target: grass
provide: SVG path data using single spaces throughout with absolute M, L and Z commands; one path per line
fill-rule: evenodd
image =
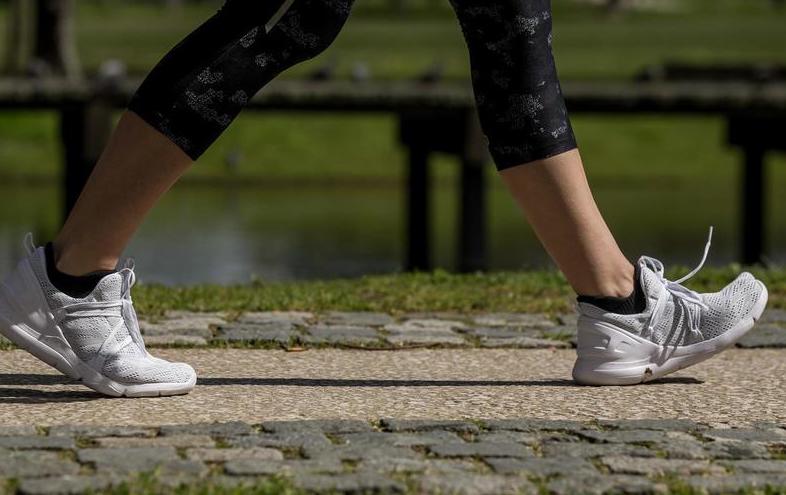
M 172 486 L 166 483 L 162 483 L 159 476 L 151 475 L 143 475 L 132 481 L 121 484 L 108 490 L 95 491 L 90 493 L 113 495 L 146 495 L 151 494 L 174 495 L 299 495 L 307 493 L 295 487 L 290 480 L 278 477 L 269 478 L 251 483 L 240 483 L 236 486 L 223 485 L 208 481 L 201 482 L 197 484 L 187 484 L 176 486 Z
M 614 16 L 603 15 L 604 10 L 567 0 L 554 0 L 555 48 L 563 78 L 600 79 L 631 77 L 644 65 L 660 63 L 665 59 L 678 59 L 694 62 L 721 61 L 786 61 L 786 54 L 779 48 L 786 43 L 786 33 L 782 28 L 786 13 L 786 9 L 773 9 L 768 1 L 722 0 L 690 0 L 679 2 L 678 8 L 657 12 L 629 12 Z M 348 75 L 356 62 L 367 63 L 375 77 L 387 78 L 412 77 L 437 60 L 443 64 L 448 77 L 466 77 L 468 64 L 461 34 L 448 2 L 411 1 L 413 9 L 401 15 L 392 14 L 385 8 L 387 1 L 357 2 L 353 15 L 334 45 L 319 59 L 296 68 L 290 75 L 298 76 L 329 60 L 338 60 L 339 75 Z M 166 11 L 151 5 L 139 5 L 135 2 L 114 3 L 82 1 L 79 10 L 79 47 L 86 66 L 91 70 L 108 58 L 125 59 L 133 71 L 144 72 L 157 62 L 164 51 L 214 12 L 219 2 L 206 2 L 178 10 Z
M 167 310 L 222 311 L 233 313 L 274 310 L 311 311 L 373 311 L 397 314 L 409 312 L 449 312 L 464 313 L 495 312 L 539 312 L 552 313 L 570 312 L 573 303 L 572 292 L 562 276 L 555 271 L 529 271 L 519 272 L 458 275 L 442 272 L 362 277 L 358 279 L 307 282 L 257 283 L 241 286 L 222 286 L 200 285 L 188 287 L 167 287 L 156 285 L 139 285 L 135 290 L 135 303 L 141 315 L 156 317 Z M 753 273 L 767 284 L 770 291 L 770 308 L 786 308 L 786 269 L 753 269 Z M 739 271 L 737 265 L 724 268 L 705 269 L 690 282 L 691 288 L 704 292 L 715 290 L 732 280 Z M 669 276 L 684 274 L 687 270 L 675 270 Z

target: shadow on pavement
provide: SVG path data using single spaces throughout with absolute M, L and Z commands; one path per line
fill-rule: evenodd
M 9 388 L 0 388 L 0 404 L 34 404 L 59 403 L 84 402 L 101 399 L 106 397 L 96 392 L 87 391 L 46 391 L 35 389 Z
M 76 383 L 66 376 L 54 374 L 22 374 L 0 373 L 0 386 L 5 385 L 62 385 Z
M 530 387 L 566 387 L 585 388 L 571 380 L 563 379 L 521 380 L 510 381 L 504 380 L 408 380 L 386 379 L 335 379 L 303 378 L 264 378 L 242 377 L 234 378 L 212 377 L 198 379 L 197 386 L 235 386 L 239 385 L 264 386 L 333 387 L 474 387 L 509 387 L 513 386 Z M 703 382 L 691 377 L 665 377 L 648 383 L 645 385 L 672 384 L 702 384 Z

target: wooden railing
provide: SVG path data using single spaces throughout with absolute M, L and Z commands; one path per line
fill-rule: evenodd
M 250 102 L 248 111 L 331 112 L 339 113 L 362 112 L 394 114 L 399 120 L 399 140 L 408 149 L 406 268 L 412 270 L 432 269 L 430 210 L 431 206 L 429 158 L 435 151 L 456 156 L 461 171 L 458 261 L 459 271 L 481 270 L 487 267 L 486 188 L 483 168 L 488 162 L 484 139 L 477 122 L 471 90 L 467 83 L 347 82 L 282 81 L 271 84 Z M 765 155 L 772 150 L 786 150 L 786 83 L 674 81 L 655 80 L 648 82 L 601 84 L 568 83 L 563 85 L 571 113 L 620 114 L 695 114 L 724 116 L 728 121 L 728 144 L 741 148 L 745 156 L 742 166 L 742 229 L 740 233 L 740 261 L 751 264 L 761 261 L 764 253 L 765 197 Z M 58 80 L 0 79 L 0 109 L 34 109 L 60 112 L 64 150 L 66 211 L 72 206 L 107 139 L 113 110 L 126 104 L 137 85 L 135 81 L 103 79 L 88 83 Z

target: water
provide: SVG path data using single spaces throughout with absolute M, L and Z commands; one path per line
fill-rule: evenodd
M 366 187 L 332 185 L 300 187 L 232 187 L 180 184 L 162 200 L 127 251 L 136 258 L 141 280 L 166 284 L 243 283 L 256 279 L 271 281 L 347 277 L 401 271 L 404 250 L 403 189 L 392 183 Z M 736 184 L 728 180 L 708 186 L 702 181 L 668 179 L 616 181 L 592 177 L 597 199 L 623 249 L 632 257 L 644 252 L 667 262 L 688 265 L 698 262 L 709 224 L 717 229 L 709 264 L 720 265 L 734 261 L 737 251 L 738 205 Z M 25 231 L 33 231 L 41 242 L 53 236 L 58 224 L 60 197 L 54 185 L 24 186 L 0 185 L 6 206 L 0 210 L 0 273 L 9 270 L 21 254 L 21 238 Z M 492 178 L 490 198 L 490 265 L 495 271 L 550 266 L 550 262 L 498 181 Z M 436 186 L 434 247 L 436 264 L 450 270 L 455 262 L 456 189 L 449 180 Z M 768 250 L 771 262 L 786 263 L 786 218 L 780 214 L 786 204 L 781 195 L 771 193 Z M 781 184 L 771 184 L 773 192 L 784 190 Z

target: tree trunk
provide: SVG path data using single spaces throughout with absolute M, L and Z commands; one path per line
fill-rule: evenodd
M 75 79 L 81 77 L 81 70 L 78 58 L 74 28 L 74 0 L 11 0 L 8 27 L 8 38 L 6 60 L 6 73 L 17 76 L 54 76 Z

